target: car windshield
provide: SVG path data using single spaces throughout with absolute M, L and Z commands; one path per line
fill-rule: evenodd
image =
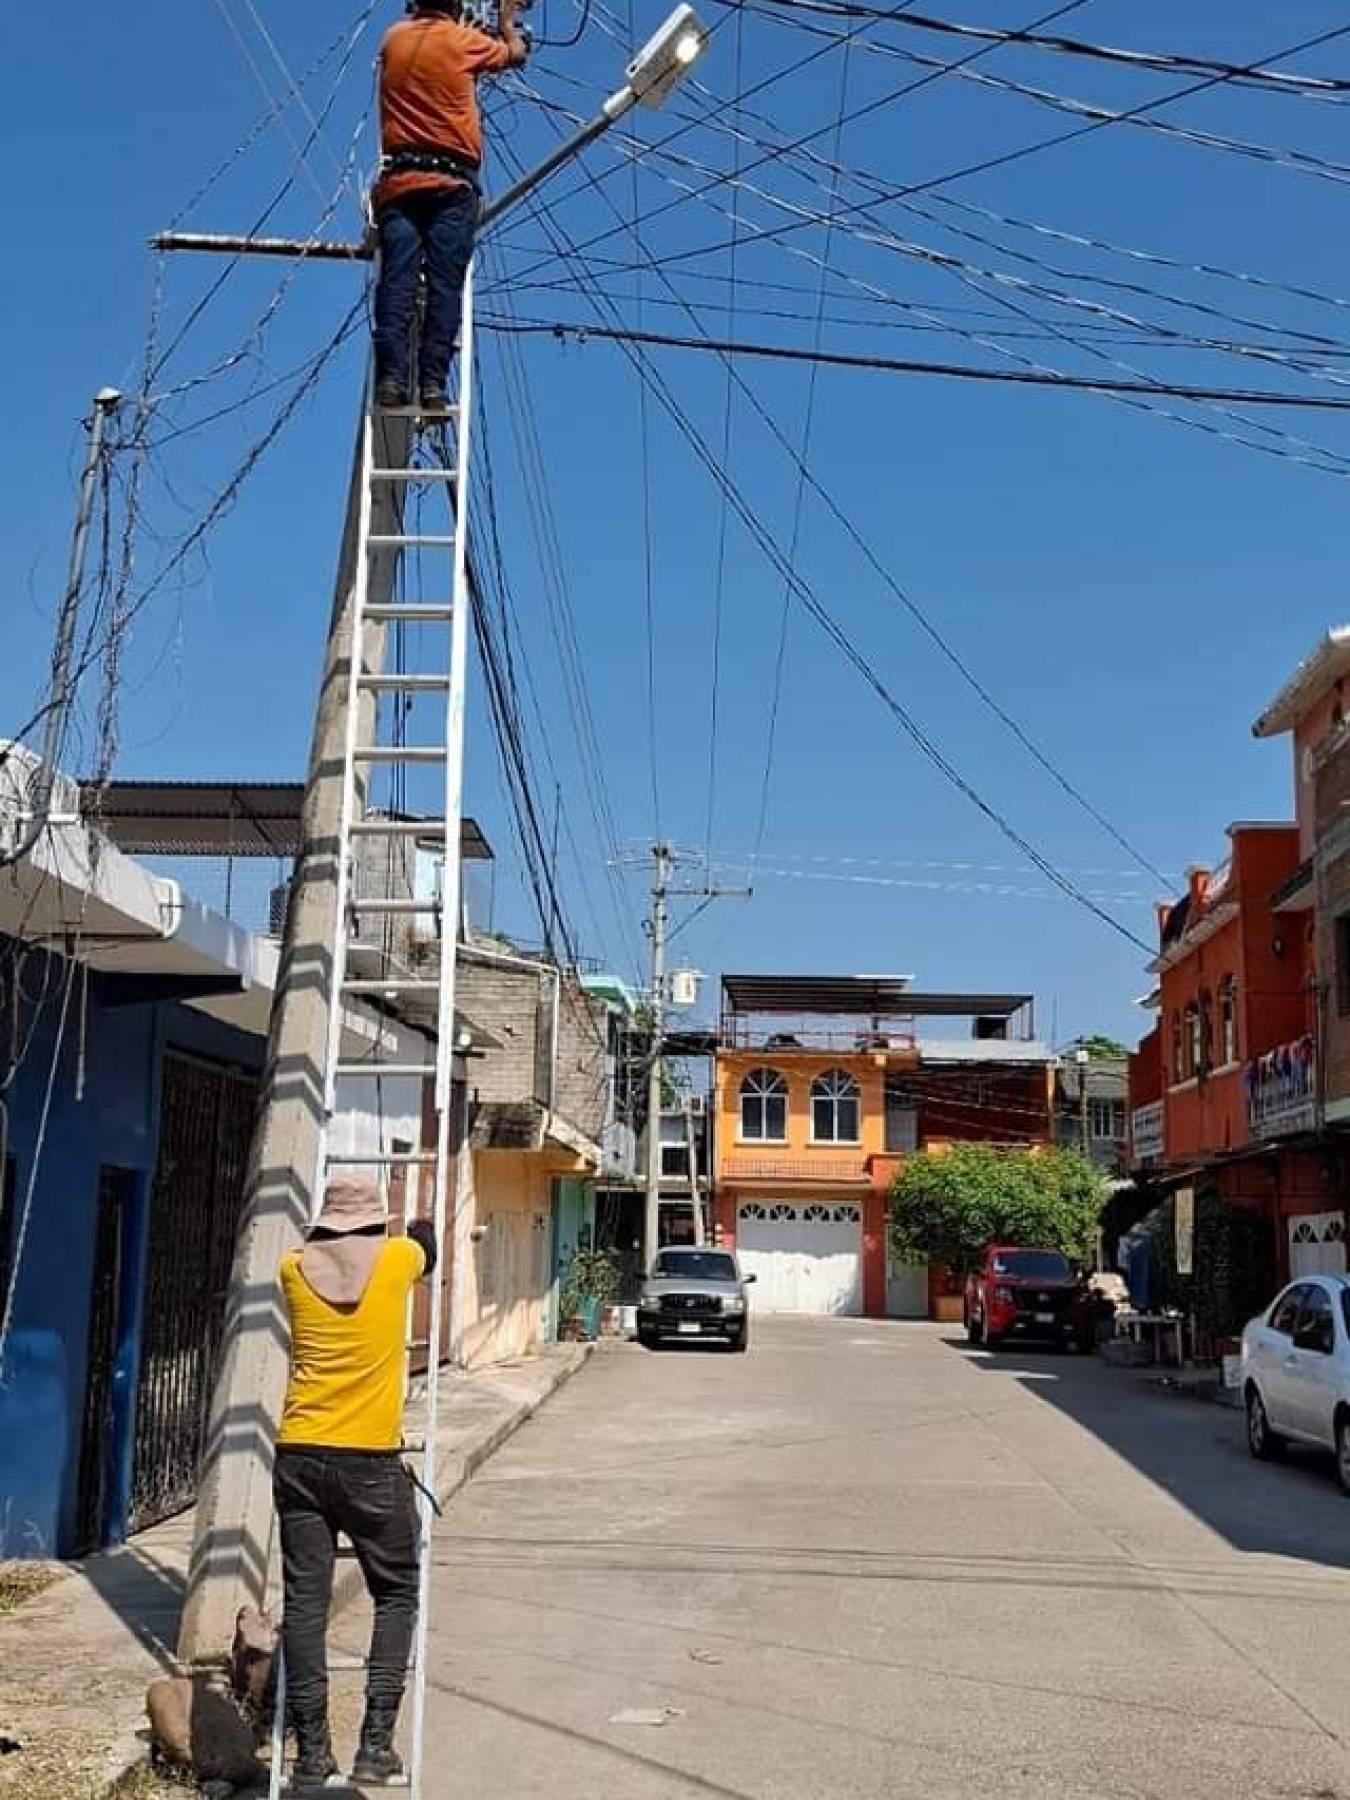
M 729 1254 L 710 1251 L 692 1251 L 675 1253 L 666 1252 L 658 1256 L 653 1273 L 658 1277 L 679 1277 L 697 1280 L 734 1281 L 738 1278 L 734 1260 Z
M 997 1253 L 992 1268 L 995 1274 L 1046 1280 L 1068 1280 L 1073 1272 L 1068 1259 L 1059 1253 L 1043 1251 L 1014 1249 Z

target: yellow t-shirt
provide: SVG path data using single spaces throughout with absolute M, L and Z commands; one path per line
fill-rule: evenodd
M 309 1445 L 375 1451 L 396 1449 L 401 1441 L 406 1373 L 407 1300 L 412 1287 L 426 1270 L 423 1248 L 407 1237 L 398 1237 L 383 1246 L 362 1299 L 353 1309 L 338 1308 L 318 1297 L 302 1275 L 298 1250 L 282 1260 L 280 1279 L 291 1327 L 291 1373 L 277 1442 L 279 1446 Z

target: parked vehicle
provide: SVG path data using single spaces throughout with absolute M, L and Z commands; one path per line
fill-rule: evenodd
M 1093 1300 L 1070 1258 L 1057 1251 L 1032 1247 L 999 1245 L 989 1247 L 980 1268 L 967 1277 L 964 1299 L 964 1319 L 969 1342 L 995 1349 L 1012 1336 L 1040 1339 L 1058 1344 L 1073 1342 L 1086 1351 L 1094 1345 Z
M 742 1274 L 736 1256 L 727 1250 L 690 1246 L 668 1246 L 659 1252 L 639 1298 L 636 1335 L 644 1347 L 655 1348 L 668 1339 L 721 1338 L 735 1352 L 745 1352 L 749 1342 L 749 1311 L 746 1289 L 757 1277 Z
M 1338 1274 L 1302 1278 L 1284 1289 L 1269 1309 L 1246 1326 L 1242 1341 L 1242 1382 L 1251 1455 L 1265 1461 L 1277 1458 L 1291 1440 L 1333 1450 L 1340 1485 L 1350 1495 L 1350 1277 Z

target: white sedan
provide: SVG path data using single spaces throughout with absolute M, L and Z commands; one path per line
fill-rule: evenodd
M 1350 1275 L 1320 1275 L 1301 1278 L 1282 1291 L 1269 1310 L 1247 1324 L 1242 1341 L 1242 1381 L 1249 1447 L 1254 1457 L 1267 1460 L 1277 1457 L 1290 1439 L 1334 1451 L 1341 1487 L 1350 1495 Z

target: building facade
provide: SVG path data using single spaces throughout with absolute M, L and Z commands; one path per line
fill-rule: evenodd
M 1241 1212 L 1251 1241 L 1263 1248 L 1269 1286 L 1291 1275 L 1345 1268 L 1346 1205 L 1350 1112 L 1350 842 L 1344 805 L 1350 800 L 1350 734 L 1345 723 L 1344 684 L 1350 677 L 1350 629 L 1331 631 L 1252 726 L 1257 738 L 1289 737 L 1293 753 L 1293 820 L 1271 824 L 1236 824 L 1229 829 L 1230 853 L 1218 868 L 1188 870 L 1186 891 L 1160 912 L 1155 993 L 1158 1022 L 1130 1059 L 1131 1165 L 1165 1196 L 1183 1186 L 1224 1213 Z
M 1129 1140 L 1128 1116 L 1129 1094 L 1128 1060 L 1089 1054 L 1087 1061 L 1080 1061 L 1072 1047 L 1062 1057 L 1056 1074 L 1055 1141 L 1060 1147 L 1081 1152 L 1107 1177 L 1120 1177 L 1125 1171 Z
M 278 962 L 277 944 L 235 926 L 80 823 L 54 825 L 0 883 L 0 1035 L 4 1106 L 0 1118 L 0 1556 L 70 1556 L 114 1542 L 192 1504 L 195 1494 L 238 1228 Z M 335 1145 L 355 1156 L 422 1139 L 422 1083 L 401 1079 L 367 1095 L 353 1093 L 335 1124 Z M 344 1049 L 355 1056 L 391 1030 L 411 1061 L 430 1055 L 425 1038 L 411 1028 L 354 1008 L 344 1016 Z M 78 815 L 78 796 L 64 783 L 57 801 L 68 818 Z
M 468 1128 L 455 1213 L 455 1317 L 462 1323 L 452 1356 L 467 1367 L 518 1357 L 557 1335 L 561 1292 L 573 1253 L 595 1242 L 597 1180 L 631 1180 L 635 1137 L 619 1110 L 619 1069 L 628 1008 L 614 986 L 588 982 L 543 957 L 524 955 L 500 941 L 468 940 L 460 948 L 458 991 L 464 1010 L 495 1044 L 475 1065 L 467 1087 Z
M 1016 1029 L 1030 1030 L 1030 999 L 1023 995 L 926 994 L 913 991 L 907 978 L 729 976 L 724 979 L 722 1017 L 715 1067 L 715 1216 L 720 1241 L 736 1245 L 743 1267 L 757 1277 L 756 1307 L 768 1312 L 920 1317 L 950 1314 L 952 1297 L 943 1273 L 897 1263 L 888 1252 L 888 1193 L 907 1155 L 963 1140 L 1027 1146 L 1052 1140 L 1054 1052 Z M 968 1036 L 927 1035 L 918 1026 L 934 1019 L 967 1021 Z

